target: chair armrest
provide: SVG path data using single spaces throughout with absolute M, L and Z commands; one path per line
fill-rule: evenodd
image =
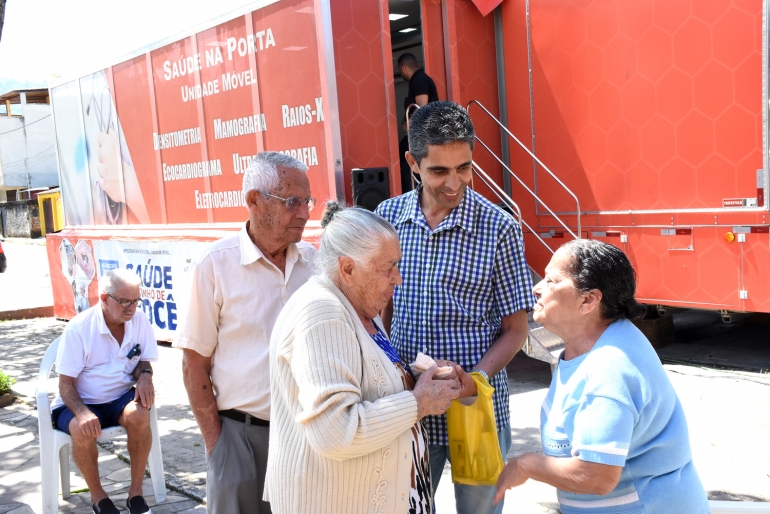
M 37 391 L 36 397 L 39 425 L 41 427 L 51 427 L 52 422 L 50 404 L 47 391 Z
M 54 365 L 59 344 L 61 338 L 56 338 L 51 344 L 46 351 L 41 362 L 38 377 L 35 396 L 36 396 L 41 445 L 42 446 L 46 440 L 43 436 L 43 432 L 52 431 L 50 402 L 48 396 L 48 381 L 52 367 Z

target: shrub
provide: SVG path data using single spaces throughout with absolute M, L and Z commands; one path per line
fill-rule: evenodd
M 4 373 L 0 369 L 0 396 L 3 396 L 11 392 L 11 387 L 16 381 L 16 379 Z

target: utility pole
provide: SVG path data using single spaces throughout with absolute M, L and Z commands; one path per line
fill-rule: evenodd
M 6 0 L 0 0 L 0 41 L 2 36 L 2 31 L 4 23 L 4 19 L 5 11 Z
M 31 200 L 31 175 L 28 163 L 29 155 L 29 141 L 26 129 L 26 115 L 27 113 L 26 92 L 20 92 L 20 102 L 22 111 L 21 115 L 22 127 L 25 149 L 25 157 L 24 161 L 28 184 L 27 191 L 27 198 Z

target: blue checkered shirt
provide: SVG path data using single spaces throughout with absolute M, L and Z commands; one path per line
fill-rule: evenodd
M 417 353 L 425 348 L 428 355 L 458 363 L 467 371 L 471 370 L 500 335 L 502 318 L 523 309 L 529 309 L 535 304 L 530 276 L 524 253 L 524 244 L 520 226 L 512 217 L 472 190 L 466 189 L 462 202 L 434 230 L 430 230 L 418 201 L 420 188 L 384 202 L 375 211 L 393 224 L 398 233 L 403 256 L 399 267 L 404 283 L 395 289 L 393 300 L 394 310 L 390 338 L 402 359 L 413 363 Z M 493 400 L 498 431 L 509 424 L 507 373 L 504 369 L 489 380 L 495 389 Z M 448 446 L 446 416 L 425 417 L 430 444 Z

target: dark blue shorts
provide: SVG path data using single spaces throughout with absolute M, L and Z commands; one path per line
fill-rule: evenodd
M 135 399 L 135 388 L 132 388 L 119 398 L 111 402 L 102 404 L 86 404 L 89 409 L 98 417 L 102 428 L 114 427 L 119 425 L 118 420 L 126 405 Z M 62 405 L 51 412 L 53 428 L 71 435 L 69 431 L 69 425 L 71 421 L 75 416 L 66 406 Z

